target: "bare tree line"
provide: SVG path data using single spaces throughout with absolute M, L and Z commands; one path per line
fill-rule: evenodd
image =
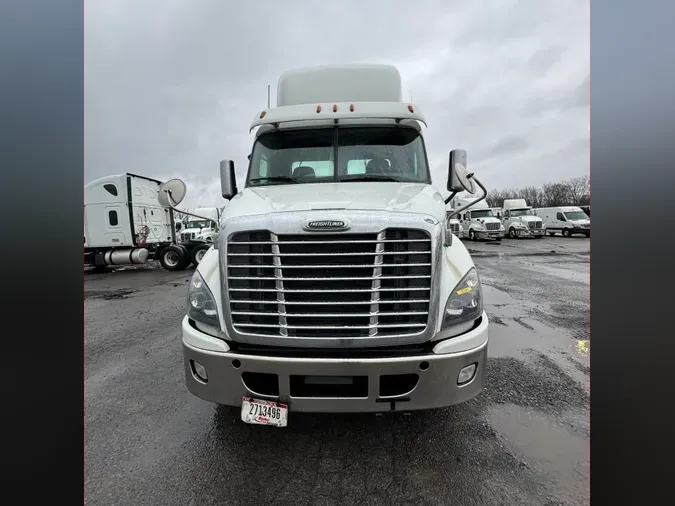
M 489 191 L 486 200 L 489 207 L 502 207 L 504 199 L 525 199 L 529 205 L 535 208 L 563 206 L 568 205 L 573 206 L 590 205 L 590 183 L 588 175 L 584 175 L 570 179 L 566 181 L 554 183 L 547 183 L 539 187 L 532 186 L 515 189 L 501 189 Z

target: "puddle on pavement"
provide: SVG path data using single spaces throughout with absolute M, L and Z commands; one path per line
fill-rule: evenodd
M 588 389 L 590 366 L 590 340 L 577 340 L 577 333 L 571 332 L 562 326 L 552 326 L 536 319 L 532 316 L 550 311 L 547 306 L 528 302 L 518 301 L 505 292 L 489 285 L 483 285 L 485 297 L 485 309 L 492 324 L 489 331 L 490 335 L 489 357 L 508 357 L 521 358 L 534 352 L 549 356 L 556 361 L 557 365 L 573 378 Z
M 560 424 L 552 417 L 529 409 L 507 404 L 488 407 L 487 415 L 492 427 L 500 436 L 508 450 L 517 458 L 526 463 L 528 467 L 543 474 L 556 485 L 552 488 L 558 491 L 559 500 L 576 504 L 587 504 L 589 499 L 590 442 L 586 436 Z

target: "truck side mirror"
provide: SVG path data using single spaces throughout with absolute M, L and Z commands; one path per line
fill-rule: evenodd
M 465 191 L 471 194 L 475 194 L 476 190 L 475 183 L 468 177 L 469 175 L 466 168 L 467 162 L 467 151 L 459 148 L 454 150 L 450 151 L 448 172 L 447 189 L 450 192 L 456 193 Z
M 238 192 L 236 181 L 234 162 L 231 160 L 224 160 L 220 162 L 221 195 L 228 200 L 235 196 Z

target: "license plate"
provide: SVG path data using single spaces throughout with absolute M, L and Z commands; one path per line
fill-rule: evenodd
M 243 422 L 251 424 L 266 425 L 281 427 L 286 427 L 288 419 L 288 407 L 287 405 L 271 401 L 256 399 L 248 397 L 243 397 L 242 401 L 241 418 Z

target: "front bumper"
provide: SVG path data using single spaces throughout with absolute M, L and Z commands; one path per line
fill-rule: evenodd
M 489 231 L 483 230 L 481 231 L 475 231 L 479 239 L 500 239 L 504 238 L 506 232 L 501 230 L 497 231 Z
M 237 353 L 230 349 L 224 340 L 214 338 L 196 329 L 185 316 L 182 324 L 184 365 L 187 388 L 192 394 L 205 400 L 225 405 L 240 406 L 244 396 L 280 401 L 288 404 L 290 411 L 307 412 L 374 412 L 419 410 L 445 407 L 467 401 L 479 394 L 484 387 L 488 342 L 488 316 L 483 312 L 481 323 L 474 329 L 457 337 L 438 342 L 429 353 L 406 356 L 371 358 L 290 358 L 286 356 L 266 356 Z M 308 382 L 335 377 L 352 378 L 353 384 L 328 393 L 324 390 L 318 393 L 307 386 Z M 471 379 L 459 386 L 458 379 L 461 370 L 473 364 L 477 366 Z M 203 381 L 196 375 L 194 361 L 206 369 L 207 381 Z
M 543 236 L 546 232 L 546 228 L 536 229 L 532 229 L 528 228 L 515 228 L 516 232 L 519 237 L 530 237 Z

